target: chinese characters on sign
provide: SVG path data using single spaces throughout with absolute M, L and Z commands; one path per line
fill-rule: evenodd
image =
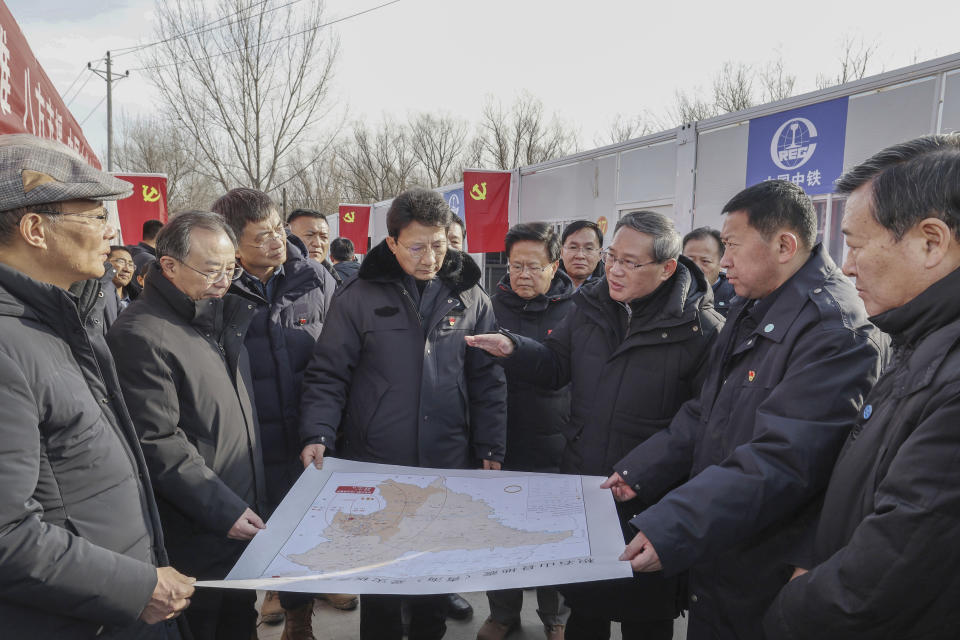
M 59 94 L 32 53 L 26 40 L 5 4 L 0 3 L 0 133 L 27 133 L 56 140 L 72 148 L 94 166 L 100 167 L 97 157 L 85 139 L 81 129 L 63 102 Z

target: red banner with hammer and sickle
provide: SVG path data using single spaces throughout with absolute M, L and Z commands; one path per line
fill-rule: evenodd
M 510 192 L 511 172 L 505 171 L 488 171 L 467 170 L 463 172 L 465 219 L 470 253 L 502 252 L 504 248 L 504 238 L 509 228 L 508 217 L 508 209 Z
M 353 243 L 357 254 L 365 254 L 368 249 L 369 226 L 371 205 L 341 204 L 339 208 L 339 236 L 350 239 Z
M 167 176 L 163 174 L 120 174 L 114 173 L 114 177 L 133 183 L 133 193 L 130 197 L 117 201 L 117 205 L 123 242 L 128 245 L 134 245 L 142 240 L 142 227 L 145 220 L 156 219 L 166 223 L 168 219 L 167 200 Z

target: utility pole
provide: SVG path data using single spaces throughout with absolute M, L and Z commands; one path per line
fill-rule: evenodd
M 107 171 L 112 171 L 113 130 L 112 129 L 112 87 L 113 83 L 129 76 L 129 70 L 122 75 L 116 76 L 112 73 L 112 63 L 110 51 L 107 50 L 105 60 L 105 69 L 96 69 L 92 67 L 92 63 L 88 63 L 88 69 L 92 71 L 102 78 L 106 80 L 107 122 Z

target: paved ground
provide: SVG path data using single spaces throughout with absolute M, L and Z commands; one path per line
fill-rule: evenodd
M 323 601 L 318 601 L 315 607 L 313 620 L 315 637 L 319 640 L 353 640 L 359 637 L 359 610 L 347 612 L 336 610 Z M 444 640 L 475 640 L 477 631 L 485 619 L 489 611 L 487 600 L 483 592 L 462 594 L 474 607 L 475 612 L 473 620 L 462 622 L 447 620 L 448 630 Z M 526 591 L 524 599 L 524 606 L 522 614 L 522 629 L 508 636 L 508 640 L 543 640 L 543 628 L 536 613 L 536 599 L 533 591 Z M 261 624 L 258 628 L 260 640 L 279 640 L 282 632 L 282 624 L 274 625 Z M 675 622 L 674 640 L 684 640 L 686 633 L 685 619 L 681 618 Z M 621 640 L 618 625 L 613 624 L 612 640 Z M 258 600 L 258 607 L 262 597 L 262 592 Z

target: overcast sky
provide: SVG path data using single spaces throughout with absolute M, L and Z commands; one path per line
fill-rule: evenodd
M 476 122 L 484 96 L 490 93 L 508 103 L 523 89 L 542 99 L 547 109 L 580 130 L 581 147 L 589 149 L 617 112 L 629 116 L 646 111 L 660 115 L 672 102 L 676 90 L 708 89 L 724 60 L 761 66 L 781 54 L 787 71 L 796 75 L 800 92 L 814 90 L 817 73 L 836 74 L 843 38 L 878 44 L 870 72 L 886 71 L 960 51 L 956 28 L 960 5 L 954 0 L 916 0 L 894 3 L 828 0 L 780 2 L 642 2 L 635 0 L 402 0 L 394 4 L 335 26 L 342 45 L 335 80 L 335 99 L 348 107 L 351 117 L 375 120 L 386 114 L 401 118 L 414 111 L 444 111 Z M 69 107 L 82 126 L 95 151 L 102 153 L 106 146 L 106 104 L 94 109 L 104 96 L 105 82 L 84 70 L 87 61 L 100 60 L 106 51 L 153 41 L 153 0 L 5 0 L 37 57 L 61 93 L 79 76 L 73 90 L 87 82 Z M 155 97 L 148 78 L 138 71 L 115 85 L 115 112 L 148 113 Z M 327 18 L 338 18 L 381 4 L 386 0 L 327 0 Z M 120 72 L 143 65 L 135 54 L 117 58 L 115 69 Z

